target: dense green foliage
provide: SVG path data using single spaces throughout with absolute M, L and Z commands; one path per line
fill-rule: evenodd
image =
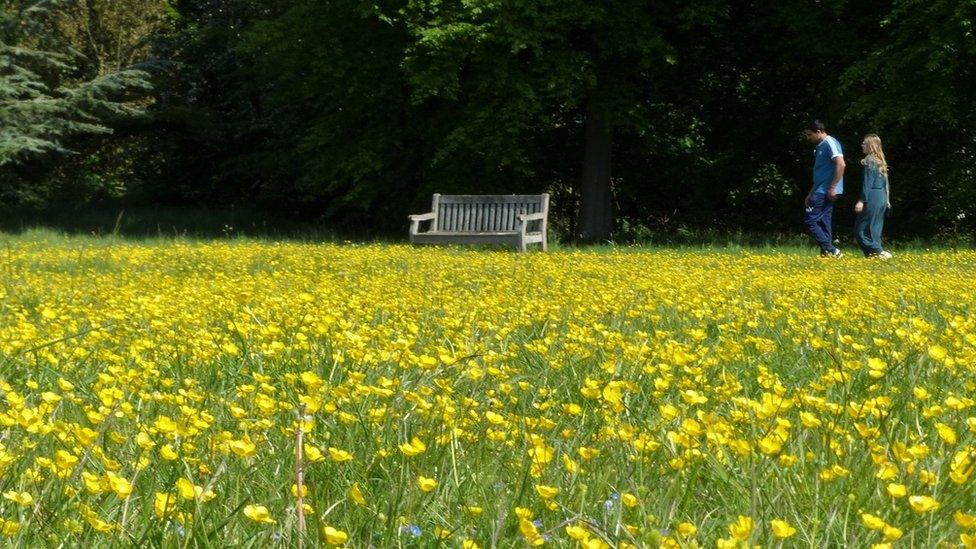
M 90 153 L 94 144 L 104 143 L 93 136 L 111 135 L 113 126 L 141 115 L 139 100 L 150 88 L 149 73 L 134 66 L 135 51 L 121 51 L 124 41 L 112 36 L 113 53 L 102 50 L 97 39 L 103 32 L 92 18 L 98 11 L 98 1 L 87 2 L 83 10 L 77 3 L 60 0 L 23 1 L 5 0 L 0 8 L 0 160 L 0 203 L 47 203 L 66 186 L 82 186 L 85 179 L 104 180 L 115 162 L 91 162 L 91 156 L 75 161 L 76 145 Z M 73 162 L 81 162 L 86 169 L 72 177 L 63 177 L 59 171 Z M 127 35 L 136 30 L 131 21 L 122 20 L 119 29 Z M 129 2 L 128 13 L 138 9 L 138 2 Z M 119 56 L 127 56 L 124 63 L 113 63 Z
M 63 12 L 60 25 L 47 25 L 51 41 L 40 44 L 33 34 L 4 34 L 5 51 L 46 50 L 78 67 L 42 89 L 97 90 L 100 82 L 134 85 L 119 79 L 133 66 L 153 69 L 154 88 L 145 119 L 114 111 L 77 119 L 87 133 L 112 127 L 116 133 L 67 142 L 70 127 L 46 138 L 44 161 L 16 153 L 19 182 L 73 189 L 72 200 L 116 196 L 128 203 L 248 206 L 357 230 L 403 232 L 405 214 L 424 210 L 432 192 L 552 192 L 558 232 L 565 235 L 624 239 L 683 229 L 797 231 L 801 200 L 809 186 L 810 146 L 800 135 L 810 118 L 821 118 L 846 147 L 850 196 L 859 186 L 860 135 L 875 131 L 883 137 L 891 165 L 894 209 L 890 232 L 904 236 L 976 230 L 976 112 L 970 99 L 976 91 L 976 3 L 972 0 L 895 0 L 867 3 L 845 0 L 762 2 L 739 0 L 666 1 L 486 0 L 299 0 L 283 3 L 264 0 L 74 1 L 50 7 Z M 127 55 L 105 56 L 110 49 L 82 41 L 78 27 L 102 29 L 103 43 L 128 42 Z M 9 126 L 5 119 L 0 148 L 18 147 L 8 128 L 46 127 L 36 119 Z M 7 166 L 0 187 L 6 204 L 20 200 Z M 6 54 L 1 86 L 9 99 L 13 56 Z M 849 195 L 837 216 L 839 226 L 850 223 Z M 88 153 L 65 156 L 65 148 Z

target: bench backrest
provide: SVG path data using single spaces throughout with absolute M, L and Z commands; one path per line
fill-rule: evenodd
M 518 214 L 529 214 L 543 212 L 548 213 L 549 195 L 445 195 L 435 194 L 433 198 L 432 211 L 437 213 L 436 230 L 443 231 L 472 232 L 493 232 L 514 231 L 518 229 Z

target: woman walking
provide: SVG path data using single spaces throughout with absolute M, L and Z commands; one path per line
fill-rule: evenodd
M 886 259 L 892 258 L 891 254 L 882 248 L 881 239 L 885 216 L 890 206 L 888 167 L 879 136 L 875 134 L 867 134 L 862 143 L 862 149 L 866 156 L 861 161 L 864 171 L 862 194 L 855 206 L 857 217 L 855 225 L 855 237 L 865 256 Z

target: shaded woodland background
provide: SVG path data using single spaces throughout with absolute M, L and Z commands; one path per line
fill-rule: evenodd
M 837 233 L 845 233 L 860 184 L 859 141 L 867 131 L 882 134 L 890 160 L 894 211 L 889 233 L 899 238 L 971 238 L 976 231 L 976 2 L 969 0 L 823 1 L 451 0 L 47 0 L 0 0 L 0 225 L 84 221 L 106 211 L 121 224 L 126 211 L 180 211 L 221 223 L 279 228 L 306 224 L 360 234 L 405 236 L 407 214 L 426 211 L 432 193 L 553 193 L 555 230 L 567 241 L 624 241 L 683 232 L 798 233 L 803 197 L 809 187 L 813 148 L 801 136 L 807 121 L 819 117 L 844 145 L 849 167 Z

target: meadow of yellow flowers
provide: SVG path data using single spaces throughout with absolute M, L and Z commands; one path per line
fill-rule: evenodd
M 554 547 L 976 546 L 976 318 L 976 252 L 907 252 L 888 262 L 857 259 L 823 260 L 795 252 L 620 249 L 527 254 L 382 245 L 170 241 L 148 242 L 0 237 L 0 532 L 11 545 L 297 546 L 384 547 Z M 299 491 L 295 465 L 299 436 L 304 480 Z

